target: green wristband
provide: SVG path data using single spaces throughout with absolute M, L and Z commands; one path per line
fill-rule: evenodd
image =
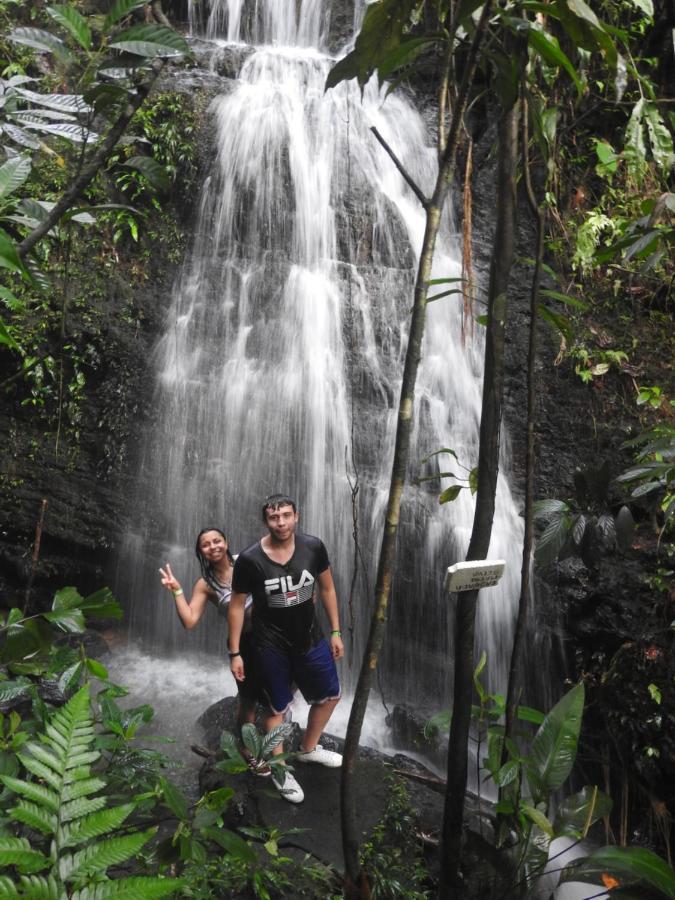
M 342 635 L 340 630 L 332 630 L 331 632 L 331 636 L 337 636 L 341 637 Z

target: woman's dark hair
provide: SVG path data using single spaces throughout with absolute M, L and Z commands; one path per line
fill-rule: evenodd
M 201 575 L 210 587 L 217 591 L 227 586 L 220 583 L 216 577 L 210 564 L 204 557 L 201 551 L 200 544 L 201 537 L 206 533 L 214 531 L 221 535 L 223 539 L 227 542 L 227 538 L 224 532 L 218 527 L 206 527 L 201 530 L 197 536 L 195 549 L 196 555 L 200 565 Z M 234 559 L 228 545 L 226 553 L 230 563 L 234 564 Z

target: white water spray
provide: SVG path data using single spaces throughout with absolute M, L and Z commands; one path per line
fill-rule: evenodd
M 260 506 L 265 494 L 282 489 L 298 497 L 302 529 L 322 537 L 329 551 L 341 601 L 348 659 L 342 678 L 347 684 L 359 666 L 367 632 L 392 459 L 396 416 L 415 269 L 424 226 L 423 210 L 370 130 L 375 125 L 425 192 L 432 188 L 436 162 L 423 119 L 401 94 L 387 97 L 371 82 L 362 96 L 353 82 L 324 93 L 325 78 L 333 62 L 322 50 L 330 11 L 322 0 L 303 0 L 297 20 L 288 0 L 211 2 L 206 20 L 190 19 L 210 37 L 259 45 L 243 64 L 235 88 L 212 101 L 216 128 L 216 158 L 202 190 L 194 243 L 173 291 L 165 330 L 154 352 L 156 419 L 146 443 L 125 560 L 132 627 L 156 653 L 202 650 L 223 654 L 226 628 L 211 610 L 196 632 L 186 636 L 155 573 L 169 559 L 186 589 L 197 575 L 192 549 L 197 532 L 207 524 L 224 527 L 236 551 L 261 536 Z M 438 492 L 452 480 L 414 485 L 421 458 L 440 448 L 452 447 L 464 469 L 450 456 L 435 457 L 424 472 L 449 470 L 462 477 L 477 463 L 482 341 L 461 341 L 461 300 L 458 295 L 431 303 L 418 382 L 412 460 L 403 503 L 397 568 L 381 682 L 387 701 L 408 700 L 430 713 L 449 706 L 452 662 L 452 609 L 441 589 L 445 568 L 466 555 L 475 504 L 467 488 L 454 503 L 438 506 Z M 501 586 L 480 592 L 476 649 L 488 652 L 489 688 L 504 690 L 518 592 L 522 523 L 505 477 L 500 477 L 490 556 L 508 560 Z M 437 246 L 433 277 L 459 277 L 461 252 L 447 216 Z M 357 473 L 360 565 L 351 610 L 346 607 L 354 560 L 351 488 Z

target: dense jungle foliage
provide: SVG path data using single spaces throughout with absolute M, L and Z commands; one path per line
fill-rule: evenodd
M 372 75 L 423 90 L 438 110 L 439 190 L 455 183 L 470 201 L 470 148 L 489 122 L 514 111 L 520 217 L 540 225 L 541 251 L 518 261 L 534 272 L 534 310 L 550 336 L 536 365 L 573 372 L 587 392 L 599 457 L 580 459 L 572 493 L 537 497 L 529 512 L 537 530 L 536 565 L 542 578 L 578 586 L 568 611 L 570 675 L 576 684 L 548 713 L 518 708 L 518 732 L 505 739 L 501 724 L 509 699 L 486 695 L 479 679 L 485 660 L 467 670 L 472 701 L 464 705 L 485 753 L 484 774 L 501 789 L 496 815 L 485 812 L 503 858 L 474 889 L 474 896 L 525 896 L 542 868 L 551 839 L 563 835 L 608 844 L 560 876 L 581 878 L 618 896 L 675 897 L 671 853 L 675 743 L 672 660 L 675 495 L 672 302 L 675 195 L 671 191 L 674 121 L 673 9 L 663 0 L 484 3 L 380 0 L 369 7 L 353 52 L 333 68 L 328 87 L 355 76 L 362 85 Z M 124 369 L 136 364 L 115 355 L 115 319 L 137 330 L 146 325 L 137 297 L 185 247 L 181 211 L 193 193 L 199 160 L 194 141 L 203 107 L 155 82 L 169 67 L 191 64 L 186 41 L 140 0 L 52 4 L 0 0 L 0 268 L 0 385 L 12 417 L 5 440 L 6 458 L 29 459 L 37 471 L 56 460 L 66 473 L 77 473 L 80 454 L 94 453 L 102 479 L 122 464 L 135 398 L 112 392 L 98 447 L 83 444 L 83 424 L 94 416 L 96 392 L 124 383 Z M 0 896 L 62 897 L 147 896 L 287 896 L 330 896 L 341 892 L 337 872 L 280 855 L 280 833 L 235 833 L 222 824 L 231 788 L 204 796 L 193 809 L 168 777 L 170 764 L 159 752 L 134 749 L 137 730 L 153 718 L 148 706 L 122 712 L 114 700 L 124 693 L 76 639 L 88 616 L 116 617 L 118 609 L 106 591 L 83 598 L 72 588 L 56 593 L 51 609 L 32 611 L 29 570 L 25 606 L 3 597 L 0 762 Z M 433 852 L 420 838 L 401 786 L 394 784 L 390 808 L 370 841 L 355 849 L 350 890 L 377 897 L 429 897 L 436 888 Z M 465 480 L 439 478 L 440 502 L 451 502 L 462 489 L 485 495 L 478 466 Z M 0 473 L 2 493 L 20 496 L 27 476 L 8 469 Z M 635 599 L 627 606 L 608 574 L 618 564 Z M 417 294 L 422 314 L 429 294 L 445 292 L 421 273 Z M 572 796 L 555 810 L 554 795 L 571 778 Z M 467 314 L 489 330 L 498 316 L 477 316 L 468 298 Z M 465 848 L 465 874 L 475 862 L 471 841 Z M 222 753 L 232 761 L 232 746 L 225 740 Z M 551 432 L 535 421 L 532 432 Z

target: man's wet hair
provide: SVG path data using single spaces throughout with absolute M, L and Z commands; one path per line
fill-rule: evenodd
M 262 507 L 262 515 L 263 523 L 267 521 L 266 516 L 267 510 L 276 510 L 284 506 L 290 505 L 295 513 L 297 512 L 296 503 L 294 499 L 283 493 L 278 493 L 267 496 Z

